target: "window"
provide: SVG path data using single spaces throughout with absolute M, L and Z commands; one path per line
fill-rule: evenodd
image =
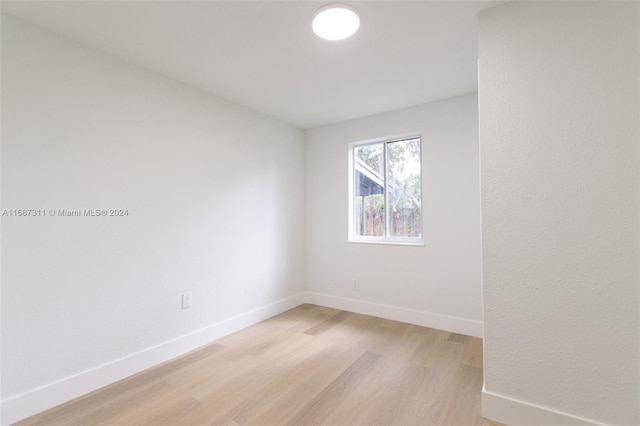
M 350 154 L 350 241 L 422 244 L 421 148 L 421 138 L 410 138 L 389 140 L 370 143 L 352 144 Z

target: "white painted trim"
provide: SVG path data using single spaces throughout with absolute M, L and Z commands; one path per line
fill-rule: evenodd
M 513 398 L 487 391 L 485 385 L 483 385 L 482 394 L 482 414 L 485 418 L 510 425 L 527 426 L 538 426 L 542 425 L 551 426 L 586 426 L 603 425 L 603 423 L 573 415 Z
M 33 415 L 83 395 L 198 348 L 213 341 L 266 319 L 304 303 L 305 293 L 295 295 L 239 315 L 221 321 L 201 329 L 114 361 L 98 366 L 94 368 L 4 400 L 0 404 L 0 423 L 4 426 Z
M 480 321 L 476 321 L 423 311 L 414 310 L 400 307 L 380 304 L 358 300 L 339 297 L 311 292 L 307 292 L 305 301 L 309 303 L 342 310 L 413 324 L 476 337 L 482 337 L 483 329 L 483 323 Z

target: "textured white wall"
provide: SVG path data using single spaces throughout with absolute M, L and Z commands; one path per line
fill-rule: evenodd
M 638 258 L 639 254 L 639 171 L 640 111 L 638 3 L 582 2 L 514 2 L 480 14 L 480 78 L 479 93 L 482 187 L 484 320 L 485 324 L 485 390 L 556 411 L 604 423 L 636 425 L 640 423 L 639 364 L 640 315 Z
M 5 399 L 164 342 L 294 294 L 303 290 L 303 132 L 255 113 L 122 62 L 4 15 L 2 22 L 2 208 L 127 208 L 130 216 L 121 218 L 2 218 L 2 395 Z M 180 294 L 193 291 L 193 309 L 180 310 Z
M 307 283 L 310 291 L 476 321 L 481 321 L 480 225 L 477 96 L 472 94 L 421 106 L 313 129 L 306 132 L 306 203 Z M 417 134 L 422 136 L 423 170 L 424 247 L 380 245 L 348 243 L 348 153 L 349 143 L 399 134 Z M 360 291 L 352 291 L 352 279 L 360 280 Z

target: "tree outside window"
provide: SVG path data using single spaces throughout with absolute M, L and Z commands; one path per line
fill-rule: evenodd
M 353 185 L 351 189 L 352 201 L 351 199 L 352 241 L 380 241 L 417 242 L 422 239 L 421 172 L 421 138 L 412 138 L 356 145 L 352 145 L 352 171 Z

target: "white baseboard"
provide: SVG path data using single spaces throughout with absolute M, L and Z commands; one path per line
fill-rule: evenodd
M 4 400 L 0 404 L 0 423 L 4 426 L 28 417 L 83 395 L 198 348 L 213 341 L 304 303 L 306 293 L 301 293 L 273 303 L 219 322 L 188 334 L 128 356 L 61 380 Z
M 483 334 L 483 325 L 481 321 L 476 321 L 427 312 L 357 300 L 310 292 L 307 291 L 305 301 L 309 303 L 357 313 L 418 325 L 481 338 Z
M 551 426 L 586 426 L 603 425 L 601 423 L 591 420 L 519 400 L 494 393 L 486 390 L 483 384 L 482 395 L 482 413 L 483 417 L 499 422 L 510 425 L 527 426 L 538 426 L 542 425 Z

